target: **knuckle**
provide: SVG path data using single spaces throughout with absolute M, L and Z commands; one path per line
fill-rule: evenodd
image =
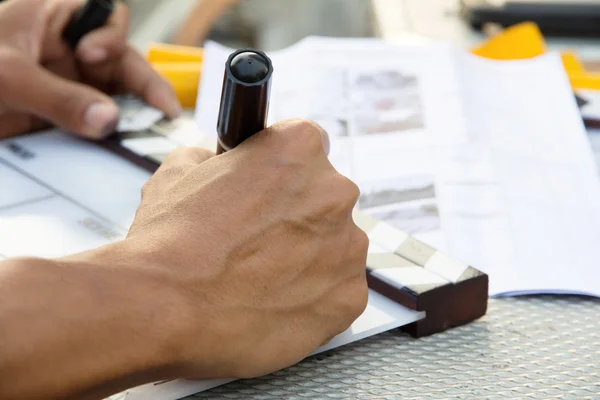
M 348 196 L 352 204 L 352 208 L 354 206 L 358 200 L 361 194 L 360 188 L 359 188 L 357 184 L 348 178 L 344 176 L 345 183 L 347 187 L 348 192 Z
M 361 261 L 366 261 L 366 258 L 368 251 L 370 241 L 367 234 L 361 229 L 355 226 L 355 236 L 352 244 L 352 248 L 356 249 L 357 257 L 361 257 Z M 361 270 L 365 266 L 361 264 Z
M 360 191 L 358 186 L 352 181 L 348 178 L 341 174 L 337 174 L 338 180 L 336 190 L 340 199 L 340 203 L 341 211 L 345 212 L 349 209 L 353 209 L 356 204 L 360 195 Z
M 366 279 L 362 279 L 355 285 L 355 289 L 352 296 L 354 300 L 350 310 L 349 311 L 352 321 L 356 320 L 365 310 L 367 306 L 368 302 L 368 287 Z
M 340 318 L 337 325 L 336 334 L 343 332 L 359 317 L 364 313 L 368 303 L 368 287 L 366 279 L 354 279 L 348 286 L 342 308 L 338 314 Z
M 330 175 L 326 174 L 320 186 L 320 192 L 323 198 L 328 200 L 324 204 L 321 217 L 337 221 L 345 220 L 351 217 L 348 213 L 355 207 L 359 194 L 357 186 L 347 178 L 339 174 L 335 173 Z
M 313 152 L 317 151 L 322 153 L 323 149 L 323 139 L 322 139 L 324 132 L 319 125 L 312 121 L 300 119 L 297 119 L 288 121 L 285 131 L 287 131 L 286 135 L 293 144 L 296 150 L 300 149 L 304 151 Z

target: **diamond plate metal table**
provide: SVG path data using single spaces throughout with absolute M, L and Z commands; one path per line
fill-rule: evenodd
M 385 333 L 308 359 L 293 367 L 259 379 L 237 381 L 187 398 L 192 399 L 254 399 L 258 400 L 285 399 L 485 399 L 525 398 L 530 399 L 600 399 L 600 299 L 569 296 L 537 296 L 505 299 L 490 299 L 487 316 L 473 323 L 428 338 L 414 339 L 397 330 Z

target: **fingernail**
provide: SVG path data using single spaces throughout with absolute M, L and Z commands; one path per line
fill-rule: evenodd
M 98 47 L 93 47 L 91 48 L 86 48 L 86 49 L 82 51 L 82 56 L 84 59 L 84 61 L 92 63 L 104 61 L 107 57 L 107 53 L 106 49 Z
M 118 123 L 119 111 L 116 105 L 104 103 L 95 103 L 88 108 L 85 114 L 85 122 L 89 129 L 90 135 L 96 138 L 102 138 L 107 136 L 114 131 Z

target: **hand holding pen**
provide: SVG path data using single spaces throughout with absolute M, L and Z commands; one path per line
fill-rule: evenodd
M 109 95 L 127 92 L 137 95 L 151 105 L 162 110 L 171 118 L 180 114 L 180 105 L 170 85 L 158 75 L 138 52 L 127 44 L 128 10 L 122 2 L 114 2 L 111 14 L 103 25 L 91 30 L 78 30 L 78 24 L 87 20 L 81 10 L 95 9 L 81 1 L 69 0 L 11 0 L 0 2 L 0 62 L 3 72 L 0 76 L 0 138 L 54 126 L 81 136 L 92 139 L 101 138 L 111 133 L 118 120 L 119 111 Z M 90 26 L 98 26 L 97 22 L 93 21 Z

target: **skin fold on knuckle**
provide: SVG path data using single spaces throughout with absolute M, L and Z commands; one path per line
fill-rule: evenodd
M 367 306 L 368 300 L 368 286 L 363 273 L 363 277 L 348 275 L 342 281 L 337 283 L 334 289 L 333 288 L 328 299 L 328 312 L 324 314 L 325 318 L 324 322 L 328 328 L 327 333 L 331 336 L 337 335 L 345 331 L 363 313 Z M 365 270 L 363 265 L 363 271 Z
M 333 331 L 333 335 L 337 335 L 340 334 L 348 329 L 364 311 L 366 307 L 366 301 L 364 301 L 364 297 L 361 290 L 356 293 L 350 293 L 345 305 L 340 310 L 338 314 L 338 320 Z
M 343 309 L 340 314 L 343 316 L 343 324 L 348 324 L 348 326 L 356 320 L 365 310 L 368 302 L 368 285 L 365 277 L 356 277 L 348 281 L 346 285 L 346 297 L 343 305 Z
M 360 193 L 357 186 L 347 178 L 336 172 L 334 174 L 326 178 L 322 192 L 322 196 L 328 196 L 329 200 L 330 200 L 328 210 L 334 218 L 350 218 L 353 210 L 357 202 Z
M 343 175 L 339 174 L 341 182 L 342 180 L 343 189 L 341 189 L 342 193 L 345 193 L 347 202 L 347 207 L 351 210 L 354 208 L 360 197 L 361 193 L 358 185 L 348 178 Z
M 363 314 L 366 309 L 368 302 L 368 285 L 365 279 L 359 279 L 356 284 L 356 288 L 353 297 L 354 301 L 349 311 L 350 317 L 353 323 L 358 317 Z
M 365 261 L 367 256 L 370 241 L 367 234 L 361 229 L 355 225 L 354 221 L 352 221 L 353 232 L 354 236 L 353 239 L 353 243 L 351 244 L 351 248 L 355 249 L 357 257 L 362 261 Z

